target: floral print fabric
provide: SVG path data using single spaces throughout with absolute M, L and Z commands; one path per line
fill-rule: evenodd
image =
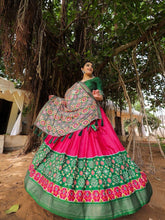
M 29 168 L 30 176 L 35 181 L 41 186 L 44 190 L 58 198 L 66 200 L 72 202 L 105 202 L 119 198 L 129 196 L 136 191 L 145 188 L 147 183 L 147 179 L 145 173 L 141 171 L 135 163 L 131 160 L 126 151 L 123 151 L 113 155 L 107 156 L 98 157 L 90 158 L 79 158 L 70 156 L 53 151 L 45 143 L 44 142 L 35 156 L 33 161 Z
M 44 132 L 50 135 L 55 136 L 63 136 L 67 134 L 84 128 L 90 124 L 93 120 L 101 118 L 100 110 L 98 104 L 95 100 L 90 91 L 86 85 L 81 83 L 76 83 L 69 89 L 68 89 L 65 95 L 65 98 L 61 98 L 54 96 L 44 105 L 39 114 L 34 124 Z

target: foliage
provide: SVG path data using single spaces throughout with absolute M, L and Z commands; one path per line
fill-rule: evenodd
M 148 123 L 151 128 L 151 130 L 154 130 L 158 128 L 161 122 L 162 121 L 153 114 L 149 112 L 149 110 L 146 111 L 147 115 Z M 143 122 L 145 126 L 146 122 L 145 117 L 143 121 Z
M 134 117 L 132 124 L 130 119 L 125 120 L 124 123 L 124 128 L 127 133 L 128 133 L 128 128 L 132 125 L 136 126 L 140 129 L 141 126 L 139 121 L 135 118 Z
M 147 108 L 149 109 L 146 108 L 145 110 L 147 117 L 149 127 L 150 125 L 151 130 L 154 130 L 158 128 L 159 126 L 160 128 L 161 120 L 159 118 L 154 115 L 155 114 L 150 112 L 154 109 Z M 140 103 L 138 102 L 137 101 L 134 105 L 135 110 L 140 111 L 141 109 Z M 144 116 L 143 120 L 143 124 L 146 125 L 146 120 Z
M 67 71 L 65 67 L 71 64 L 68 68 L 75 75 L 78 70 L 76 67 L 76 63 L 80 63 L 82 57 L 88 57 L 96 62 L 96 67 L 107 59 L 111 59 L 114 49 L 126 44 L 141 37 L 143 33 L 158 24 L 163 18 L 163 11 L 164 5 L 163 1 L 119 1 L 121 0 L 108 2 L 108 0 L 100 1 L 96 0 L 92 1 L 62 1 L 63 6 L 59 0 L 49 1 L 51 0 L 46 0 L 44 1 L 38 1 L 38 7 L 41 3 L 42 11 L 41 17 L 42 16 L 47 28 L 46 38 L 48 38 L 48 32 L 54 35 L 57 40 L 58 46 L 56 54 L 56 58 L 57 62 L 53 63 L 63 72 Z M 137 62 L 139 73 L 144 75 L 141 78 L 141 82 L 145 90 L 147 84 L 147 95 L 153 94 L 161 96 L 160 89 L 158 88 L 154 88 L 154 83 L 160 84 L 162 81 L 161 74 L 157 75 L 160 72 L 152 73 L 154 65 L 157 72 L 157 60 L 154 47 L 150 40 L 149 42 L 140 41 L 137 48 Z M 120 53 L 119 58 L 123 77 L 125 81 L 132 79 L 135 75 L 131 59 L 131 51 L 133 50 L 128 48 L 128 50 Z M 106 95 L 110 95 L 112 99 L 119 99 L 119 97 L 113 96 L 114 90 L 109 85 L 113 84 L 118 81 L 118 77 L 113 69 L 109 70 L 110 66 L 108 61 L 104 67 L 104 73 L 97 72 L 103 79 L 107 78 L 104 83 Z M 133 82 L 128 85 L 128 91 L 134 102 L 136 91 L 135 92 L 136 84 Z M 164 47 L 164 38 L 161 34 L 161 30 L 159 30 L 161 44 L 158 46 L 163 49 Z M 29 46 L 34 46 L 36 38 L 33 38 Z M 151 34 L 157 38 L 156 31 Z M 151 72 L 150 77 L 147 77 L 149 71 Z M 158 101 L 160 106 L 162 100 Z M 148 62 L 151 57 L 152 62 Z M 24 42 L 24 44 L 28 44 L 29 42 Z M 62 64 L 59 60 L 63 60 Z M 63 35 L 60 38 L 59 35 Z M 60 93 L 64 93 L 61 90 Z M 24 39 L 19 39 L 20 41 Z
M 22 113 L 23 116 L 26 117 L 26 115 L 32 111 L 32 103 L 31 103 L 27 105 L 24 105 Z
M 5 210 L 6 215 L 7 214 L 9 214 L 17 212 L 19 208 L 19 204 L 16 204 L 12 206 L 9 208 L 11 209 Z
M 6 78 L 7 79 L 14 83 L 14 87 L 17 88 L 21 88 L 22 87 L 22 83 L 20 79 L 9 78 L 11 77 L 7 74 L 5 74 L 5 68 L 4 63 L 2 57 L 0 60 L 0 77 Z
M 3 77 L 5 76 L 5 68 L 2 58 L 0 60 L 0 76 Z

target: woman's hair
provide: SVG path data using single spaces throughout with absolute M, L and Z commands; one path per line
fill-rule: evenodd
M 85 60 L 85 62 L 84 60 L 81 64 L 82 69 L 87 62 L 88 64 L 88 62 L 93 64 L 93 62 L 89 60 Z

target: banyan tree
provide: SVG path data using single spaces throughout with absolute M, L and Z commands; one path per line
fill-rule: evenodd
M 33 94 L 32 101 L 32 119 L 31 124 L 33 124 L 37 114 L 42 106 L 47 101 L 49 94 L 54 94 L 58 96 L 63 96 L 66 90 L 75 82 L 81 78 L 80 66 L 83 59 L 88 59 L 94 62 L 95 66 L 95 75 L 100 77 L 103 81 L 104 93 L 104 104 L 109 98 L 122 111 L 126 105 L 129 107 L 131 131 L 127 147 L 128 151 L 134 142 L 134 125 L 132 115 L 132 105 L 139 100 L 141 108 L 141 113 L 147 125 L 147 116 L 145 109 L 144 96 L 153 110 L 155 107 L 163 107 L 164 103 L 164 91 L 165 63 L 165 5 L 163 0 L 127 0 L 123 1 L 119 0 L 79 0 L 75 1 L 61 0 L 0 0 L 0 65 L 5 65 L 5 70 L 4 74 L 9 78 L 14 78 L 19 79 L 22 83 L 22 88 L 30 90 Z M 24 150 L 26 152 L 31 150 L 37 138 L 30 131 L 29 140 Z

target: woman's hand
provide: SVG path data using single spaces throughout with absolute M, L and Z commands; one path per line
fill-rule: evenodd
M 99 90 L 93 90 L 92 93 L 94 97 L 97 101 L 102 101 L 103 100 L 103 96 L 100 94 Z
M 53 96 L 55 95 L 49 95 L 49 101 Z

